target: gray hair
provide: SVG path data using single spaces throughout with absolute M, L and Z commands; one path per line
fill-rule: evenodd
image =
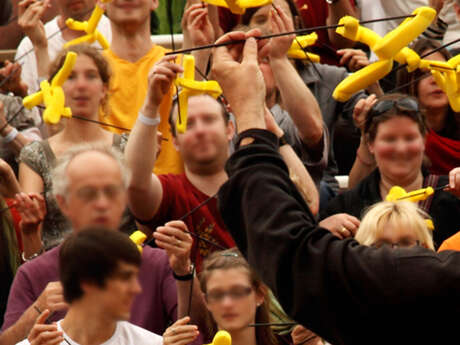
M 130 172 L 124 162 L 124 157 L 120 150 L 115 148 L 100 144 L 80 144 L 68 150 L 61 156 L 52 172 L 53 190 L 53 194 L 55 197 L 59 195 L 63 197 L 67 196 L 68 183 L 67 168 L 74 158 L 81 154 L 93 151 L 98 152 L 111 158 L 118 164 L 122 177 L 124 187 L 127 188 L 130 176 Z

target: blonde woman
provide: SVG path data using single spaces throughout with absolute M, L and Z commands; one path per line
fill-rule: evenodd
M 425 212 L 418 208 L 417 204 L 407 201 L 389 202 L 391 201 L 383 201 L 374 205 L 369 208 L 361 222 L 355 238 L 359 242 L 364 245 L 379 247 L 387 245 L 393 248 L 406 247 L 412 247 L 418 245 L 434 250 L 432 235 L 425 220 L 430 218 Z

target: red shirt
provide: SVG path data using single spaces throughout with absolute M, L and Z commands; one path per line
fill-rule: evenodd
M 430 173 L 441 175 L 448 175 L 453 168 L 460 166 L 460 141 L 444 137 L 430 129 L 426 138 L 425 149 L 425 153 L 431 161 Z
M 158 176 L 162 184 L 163 190 L 163 198 L 160 206 L 153 220 L 153 224 L 160 226 L 169 221 L 179 219 L 210 197 L 205 194 L 192 185 L 184 174 L 167 174 Z M 228 248 L 234 247 L 235 243 L 229 232 L 226 229 L 217 207 L 217 198 L 214 198 L 189 216 L 184 219 L 189 231 L 218 244 L 223 247 Z M 212 252 L 222 249 L 207 242 L 194 238 L 191 257 L 199 272 L 201 270 L 202 260 Z

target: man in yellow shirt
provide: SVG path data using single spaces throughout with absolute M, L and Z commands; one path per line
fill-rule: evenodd
M 106 12 L 111 21 L 111 25 L 113 34 L 110 48 L 104 52 L 105 56 L 109 61 L 113 72 L 110 94 L 109 107 L 109 114 L 101 114 L 100 120 L 120 127 L 131 129 L 136 121 L 138 114 L 147 93 L 148 77 L 151 67 L 165 55 L 166 49 L 151 42 L 150 34 L 150 12 L 155 10 L 158 6 L 158 0 L 141 0 L 135 1 L 115 0 L 107 4 Z M 178 152 L 174 148 L 168 120 L 168 116 L 172 100 L 173 90 L 171 89 L 159 108 L 161 119 L 158 129 L 166 140 L 162 141 L 161 148 L 161 153 L 158 158 L 158 162 L 155 166 L 155 173 L 159 174 L 168 173 L 183 173 L 183 164 Z M 108 128 L 116 132 L 123 132 L 114 128 Z

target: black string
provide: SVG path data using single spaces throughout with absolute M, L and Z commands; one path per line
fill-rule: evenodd
M 318 30 L 322 30 L 336 28 L 345 26 L 343 24 L 334 24 L 336 25 L 319 26 L 301 29 L 299 29 L 292 31 L 274 34 L 264 35 L 266 36 L 255 37 L 255 39 L 261 40 L 266 39 L 288 35 L 295 34 L 303 34 Z M 170 55 L 184 53 L 188 53 L 193 51 L 212 48 L 230 45 L 236 44 L 240 44 L 245 42 L 245 40 L 234 40 L 216 44 L 212 44 L 194 47 L 188 49 L 176 50 L 166 53 L 166 55 Z M 415 17 L 415 15 L 406 15 L 402 16 L 383 18 L 359 22 L 359 24 L 367 24 L 377 22 L 393 20 Z

